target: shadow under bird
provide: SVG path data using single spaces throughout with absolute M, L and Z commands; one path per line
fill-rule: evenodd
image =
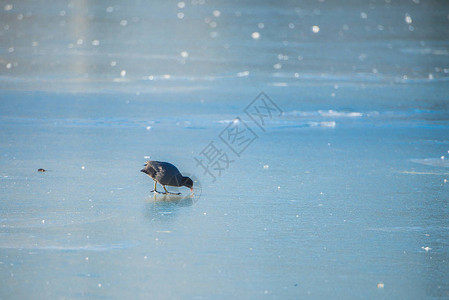
M 172 164 L 167 162 L 153 161 L 147 161 L 144 166 L 146 167 L 140 171 L 146 174 L 154 180 L 154 190 L 151 192 L 160 193 L 156 189 L 158 183 L 162 185 L 164 189 L 166 194 L 181 194 L 179 193 L 172 193 L 168 191 L 165 186 L 174 186 L 178 187 L 185 186 L 189 188 L 192 193 L 193 191 L 193 182 L 191 178 L 183 176 L 177 168 Z

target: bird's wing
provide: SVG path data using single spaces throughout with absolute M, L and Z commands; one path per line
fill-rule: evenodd
M 148 167 L 150 167 L 154 169 L 156 173 L 162 173 L 164 172 L 164 168 L 162 164 L 160 163 L 162 162 L 154 161 L 148 161 Z
M 178 178 L 181 175 L 178 169 L 172 164 L 167 162 L 151 161 L 150 160 L 149 165 L 156 170 L 156 174 L 155 175 L 158 182 L 164 185 L 171 185 L 178 186 L 177 182 L 179 181 Z

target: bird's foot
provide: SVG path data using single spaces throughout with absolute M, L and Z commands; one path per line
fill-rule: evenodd
M 160 194 L 166 194 L 164 192 L 160 192 L 156 190 L 151 190 L 153 191 L 149 191 L 154 193 L 157 194 L 155 193 Z
M 180 195 L 181 193 L 180 192 L 176 193 L 169 192 L 166 192 L 162 194 L 175 195 Z

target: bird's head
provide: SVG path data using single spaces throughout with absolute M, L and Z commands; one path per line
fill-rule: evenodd
M 187 177 L 183 177 L 184 183 L 183 181 L 183 186 L 185 186 L 189 188 L 190 188 L 191 192 L 193 192 L 193 182 L 191 178 Z
M 148 168 L 149 161 L 146 161 L 144 165 L 145 168 L 144 168 L 139 171 L 146 173 L 147 173 L 147 166 Z

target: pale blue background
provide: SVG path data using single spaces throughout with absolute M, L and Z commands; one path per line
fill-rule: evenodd
M 0 12 L 0 299 L 8 299 L 348 299 L 449 299 L 449 168 L 449 6 L 446 1 L 236 1 L 190 0 L 182 4 L 178 1 L 1 1 Z M 193 160 L 211 140 L 228 152 L 218 136 L 230 120 L 239 115 L 259 136 L 213 184 Z M 173 162 L 184 173 L 197 177 L 203 190 L 192 199 L 153 198 L 151 180 L 139 172 L 147 158 Z M 246 106 L 263 90 L 285 113 L 269 122 L 264 133 L 243 113 Z

